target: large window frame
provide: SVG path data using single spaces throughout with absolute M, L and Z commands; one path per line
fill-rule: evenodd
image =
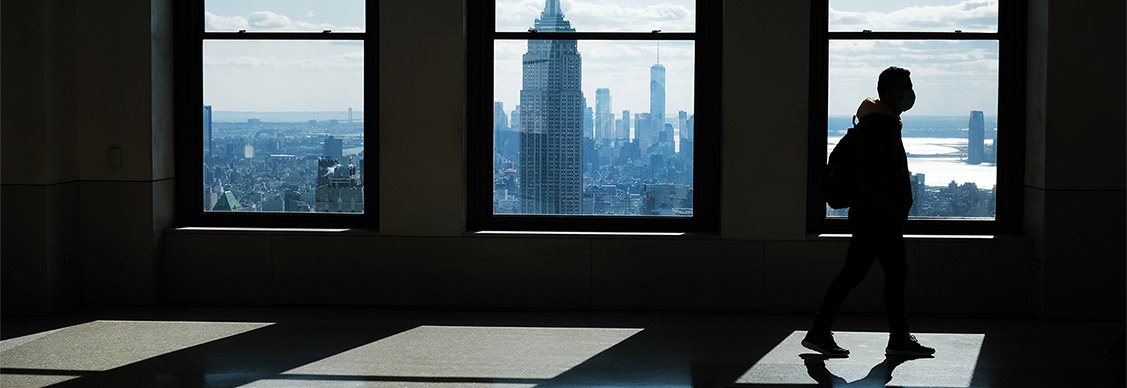
M 999 71 L 998 90 L 999 138 L 1005 137 L 1005 146 L 997 149 L 997 189 L 994 219 L 909 218 L 905 226 L 904 233 L 931 235 L 1005 235 L 1021 233 L 1023 212 L 1025 125 L 1025 55 L 1025 28 L 1026 6 L 1023 1 L 999 1 L 998 32 L 960 32 L 829 31 L 829 0 L 814 0 L 811 9 L 810 100 L 808 161 L 807 232 L 811 234 L 836 234 L 850 232 L 846 218 L 826 217 L 824 190 L 824 173 L 826 162 L 829 56 L 829 44 L 831 40 L 996 40 L 999 45 Z M 873 84 L 875 89 L 876 77 L 874 73 Z
M 376 229 L 378 225 L 378 190 L 365 190 L 365 210 L 363 214 L 260 212 L 210 212 L 202 210 L 203 194 L 196 182 L 203 182 L 203 138 L 198 130 L 203 126 L 201 110 L 203 103 L 203 47 L 205 41 L 364 41 L 364 83 L 365 109 L 364 139 L 366 159 L 370 159 L 365 172 L 365 182 L 371 182 L 373 188 L 379 188 L 378 99 L 378 1 L 365 0 L 365 27 L 363 32 L 338 32 L 326 31 L 304 32 L 257 32 L 251 31 L 213 32 L 205 31 L 205 0 L 175 1 L 174 15 L 175 97 L 176 174 L 181 183 L 176 186 L 176 226 L 258 227 L 343 227 Z
M 498 230 L 527 231 L 663 232 L 717 232 L 719 227 L 720 130 L 721 3 L 712 1 L 697 0 L 696 32 L 496 32 L 496 2 L 490 0 L 467 4 L 467 127 L 467 230 L 472 231 Z M 697 126 L 709 129 L 696 132 L 694 142 L 694 208 L 692 216 L 673 217 L 669 216 L 529 215 L 494 214 L 492 202 L 493 178 L 493 76 L 494 42 L 499 40 L 519 40 L 678 41 L 694 41 L 696 46 L 694 94 Z

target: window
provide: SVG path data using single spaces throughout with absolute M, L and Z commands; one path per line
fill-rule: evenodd
M 636 231 L 662 230 L 693 231 L 717 229 L 719 111 L 718 107 L 719 29 L 718 6 L 710 2 L 678 1 L 526 1 L 500 0 L 474 6 L 471 12 L 470 82 L 469 229 Z
M 877 3 L 855 0 L 832 0 L 815 3 L 812 21 L 812 85 L 827 84 L 827 88 L 813 87 L 811 94 L 808 227 L 812 233 L 845 231 L 847 209 L 829 209 L 822 194 L 822 174 L 830 151 L 853 124 L 853 115 L 864 98 L 877 97 L 876 82 L 881 71 L 891 65 L 909 69 L 917 98 L 914 108 L 902 114 L 904 126 L 901 134 L 908 157 L 914 203 L 909 215 L 909 233 L 1015 233 L 1020 226 L 1024 129 L 1023 8 L 1018 2 L 941 0 Z
M 189 27 L 177 29 L 177 53 L 178 146 L 178 214 L 184 223 L 207 225 L 262 226 L 375 226 L 376 191 L 365 189 L 367 182 L 378 182 L 374 166 L 366 160 L 376 161 L 375 132 L 365 123 L 377 123 L 374 112 L 366 115 L 367 96 L 376 96 L 375 77 L 364 76 L 377 65 L 374 46 L 368 44 L 367 22 L 375 19 L 376 6 L 363 0 L 299 1 L 234 1 L 200 0 L 177 3 L 177 24 Z

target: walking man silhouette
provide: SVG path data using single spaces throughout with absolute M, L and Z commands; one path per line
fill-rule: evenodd
M 830 326 L 849 292 L 863 280 L 875 260 L 879 260 L 884 273 L 884 301 L 889 323 L 890 335 L 886 355 L 923 356 L 934 354 L 935 350 L 920 344 L 909 332 L 905 308 L 905 286 L 907 275 L 907 263 L 902 229 L 913 200 L 905 150 L 901 138 L 902 121 L 899 115 L 913 106 L 915 99 L 909 70 L 897 67 L 889 67 L 880 73 L 877 86 L 879 99 L 866 98 L 857 110 L 858 123 L 852 131 L 852 162 L 856 185 L 853 203 L 849 210 L 848 219 L 852 234 L 844 266 L 829 287 L 813 322 L 813 326 L 802 342 L 803 346 L 829 356 L 846 356 L 850 353 L 834 341 Z

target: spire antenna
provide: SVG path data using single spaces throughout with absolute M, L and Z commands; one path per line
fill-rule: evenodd
M 657 42 L 657 64 L 660 64 L 660 42 Z

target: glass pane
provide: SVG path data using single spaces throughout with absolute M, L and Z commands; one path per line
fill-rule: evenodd
M 829 0 L 829 31 L 914 31 L 951 32 L 958 30 L 969 32 L 998 32 L 998 0 L 911 0 L 889 1 L 859 0 Z
M 365 0 L 206 0 L 205 5 L 205 32 L 236 32 L 242 30 L 253 32 L 304 32 L 330 30 L 334 32 L 356 32 L 365 30 Z
M 696 9 L 695 0 L 617 0 L 609 1 L 587 0 L 496 0 L 496 30 L 503 32 L 523 32 L 533 28 L 539 31 L 602 32 L 650 32 L 654 30 L 660 30 L 664 32 L 695 32 Z
M 554 214 L 691 216 L 693 207 L 694 43 L 685 41 L 499 41 L 495 42 L 494 84 L 494 213 L 499 214 Z
M 203 173 L 204 211 L 363 213 L 364 209 L 364 48 L 362 42 L 351 41 L 204 41 Z
M 913 108 L 901 115 L 904 124 L 902 134 L 913 182 L 914 203 L 909 216 L 922 217 L 991 218 L 995 216 L 996 164 L 996 147 L 998 143 L 998 41 L 831 41 L 829 57 L 829 99 L 827 155 L 851 126 L 860 103 L 867 97 L 877 97 L 876 83 L 880 72 L 891 65 L 909 69 L 917 98 Z M 832 210 L 827 207 L 827 216 L 846 216 L 846 210 Z

